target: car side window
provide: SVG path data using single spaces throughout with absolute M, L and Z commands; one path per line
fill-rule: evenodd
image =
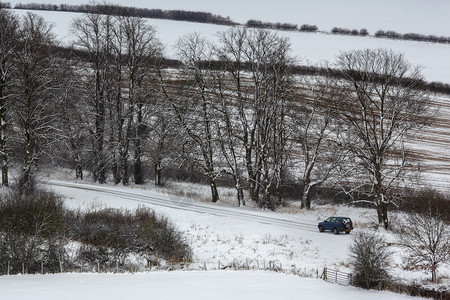
M 331 218 L 331 222 L 330 220 L 331 223 L 336 223 L 336 218 Z
M 331 222 L 331 217 L 328 218 L 324 221 L 328 223 Z

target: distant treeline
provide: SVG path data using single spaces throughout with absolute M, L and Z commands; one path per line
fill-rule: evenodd
M 230 18 L 212 14 L 207 12 L 201 12 L 178 10 L 168 10 L 139 8 L 105 4 L 106 5 L 77 5 L 59 4 L 61 5 L 35 3 L 23 4 L 19 3 L 14 6 L 14 9 L 57 11 L 78 12 L 82 13 L 93 11 L 103 14 L 114 15 L 130 15 L 140 17 L 156 19 L 163 19 L 179 21 L 184 21 L 222 25 L 239 25 L 239 23 L 233 22 Z M 379 30 L 373 35 L 378 38 L 384 38 L 448 44 L 450 41 L 450 37 L 430 35 L 426 35 L 415 33 L 409 33 L 403 34 L 390 30 L 387 31 Z M 251 19 L 246 22 L 245 26 L 252 28 L 256 28 L 271 29 L 287 31 L 314 32 L 319 31 L 318 26 L 306 24 L 299 26 L 295 24 L 287 23 L 280 23 L 264 22 L 259 20 Z M 369 32 L 364 28 L 359 30 L 335 27 L 331 31 L 332 34 L 360 36 L 368 36 Z M 4 3 L 0 1 L 0 8 L 13 8 L 9 2 Z
M 367 30 L 367 29 L 364 28 L 359 30 L 355 29 L 350 30 L 350 29 L 341 28 L 337 27 L 334 27 L 331 32 L 334 34 L 352 35 L 357 36 L 366 36 L 369 34 Z
M 375 37 L 394 39 L 410 40 L 417 41 L 425 42 L 442 43 L 450 43 L 450 37 L 439 36 L 429 35 L 425 35 L 414 33 L 408 33 L 404 34 L 398 33 L 394 31 L 386 31 L 380 30 L 375 33 Z
M 298 75 L 314 75 L 333 76 L 339 78 L 344 78 L 343 74 L 337 70 L 333 69 L 327 69 L 314 66 L 300 65 L 295 65 L 290 67 L 291 72 Z M 450 84 L 439 82 L 427 82 L 422 80 L 415 86 L 420 86 L 423 90 L 428 90 L 432 92 L 450 95 Z M 55 50 L 63 57 L 70 59 L 75 55 L 78 57 L 88 59 L 88 54 L 77 49 L 69 48 L 62 46 L 57 46 Z M 219 61 L 204 61 L 201 67 L 214 69 L 215 70 L 222 70 L 225 62 Z M 180 68 L 183 64 L 178 60 L 165 58 L 163 61 L 164 68 Z M 245 65 L 241 65 L 241 69 L 249 69 L 250 67 Z
M 450 43 L 450 37 L 439 36 L 431 35 L 424 35 L 416 33 L 409 33 L 403 34 L 390 30 L 387 31 L 379 30 L 373 35 L 378 38 L 383 38 L 404 40 L 408 40 L 424 42 L 441 43 Z M 348 35 L 361 36 L 365 36 L 370 35 L 366 29 L 356 30 L 358 29 L 350 29 L 334 27 L 330 33 L 337 34 Z
M 16 4 L 13 9 L 41 10 L 52 11 L 77 12 L 80 13 L 91 12 L 93 11 L 97 13 L 111 15 L 129 15 L 139 17 L 157 19 L 163 19 L 181 21 L 185 21 L 203 23 L 208 23 L 222 25 L 236 25 L 230 18 L 212 14 L 207 12 L 188 11 L 180 10 L 169 10 L 153 9 L 129 7 L 105 4 L 106 5 L 72 5 L 62 4 L 58 5 L 48 4 L 28 3 L 30 4 Z M 12 8 L 8 2 L 1 5 L 7 8 Z
M 253 20 L 253 19 L 247 21 L 246 26 L 252 28 L 257 28 L 272 29 L 290 31 L 316 32 L 319 28 L 315 25 L 310 25 L 306 24 L 302 25 L 299 29 L 298 25 L 294 24 L 286 23 L 278 23 L 264 22 L 257 20 Z
M 424 35 L 415 33 L 411 33 L 401 34 L 394 31 L 388 31 L 378 30 L 374 36 L 378 38 L 385 38 L 394 39 L 409 40 L 425 42 L 442 43 L 450 43 L 450 37 L 439 36 L 431 35 Z M 300 27 L 296 24 L 284 23 L 277 23 L 265 22 L 258 20 L 250 19 L 252 20 L 248 20 L 245 26 L 253 28 L 259 28 L 280 30 L 289 31 L 314 32 L 318 32 L 318 27 L 315 25 L 311 25 L 305 24 Z M 368 36 L 369 34 L 368 30 L 364 28 L 359 30 L 357 29 L 351 29 L 335 27 L 331 31 L 332 34 L 346 35 L 361 36 Z

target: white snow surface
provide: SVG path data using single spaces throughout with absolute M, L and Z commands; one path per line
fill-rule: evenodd
M 320 280 L 303 278 L 297 276 L 259 271 L 208 271 L 204 272 L 194 271 L 178 271 L 174 272 L 162 272 L 127 274 L 77 274 L 0 276 L 1 299 L 14 300 L 55 300 L 59 299 L 72 300 L 93 300 L 106 299 L 110 300 L 139 299 L 182 299 L 186 300 L 217 299 L 247 299 L 269 300 L 278 299 L 352 299 L 365 300 L 390 299 L 394 300 L 409 299 L 418 299 L 388 292 L 366 291 L 359 289 L 330 284 Z
M 277 213 L 246 207 L 233 207 L 234 198 L 230 190 L 220 189 L 222 199 L 220 203 L 214 204 L 195 201 L 187 197 L 178 197 L 156 190 L 149 186 L 139 187 L 135 186 L 125 187 L 59 181 L 53 180 L 50 188 L 64 196 L 66 205 L 73 209 L 83 209 L 107 207 L 127 209 L 133 209 L 139 206 L 146 206 L 166 215 L 175 223 L 193 249 L 193 263 L 184 270 L 168 272 L 159 271 L 151 272 L 144 268 L 136 274 L 98 274 L 94 273 L 74 274 L 0 276 L 1 298 L 10 299 L 140 299 L 148 297 L 155 299 L 298 299 L 328 299 L 332 297 L 358 299 L 408 299 L 406 296 L 383 292 L 367 291 L 351 287 L 338 286 L 316 279 L 324 267 L 350 272 L 348 248 L 355 232 L 372 228 L 375 223 L 375 211 L 345 207 L 317 207 L 309 212 L 291 207 Z M 329 232 L 321 233 L 317 230 L 317 222 L 331 215 L 343 215 L 352 217 L 356 230 L 349 235 L 343 234 L 335 235 Z M 402 281 L 424 280 L 431 275 L 417 271 L 406 271 L 402 259 L 403 248 L 393 245 L 394 258 L 390 273 Z M 284 274 L 267 271 L 254 270 L 248 271 L 233 271 L 232 263 L 240 265 L 249 265 L 251 269 L 262 268 L 272 262 L 282 267 Z M 202 188 L 187 184 L 175 186 L 187 193 L 201 193 Z M 439 276 L 449 278 L 450 268 L 446 264 L 439 269 Z M 396 242 L 392 234 L 382 231 L 388 242 Z M 226 270 L 217 270 L 219 262 L 222 268 L 227 266 Z M 203 193 L 207 198 L 207 187 L 203 187 Z M 206 266 L 207 271 L 201 271 Z
M 369 37 L 362 37 L 335 35 L 324 33 L 309 33 L 277 31 L 277 35 L 288 37 L 291 43 L 292 55 L 298 58 L 299 64 L 315 64 L 325 61 L 334 62 L 336 56 L 342 52 L 356 49 L 377 48 L 386 48 L 404 54 L 406 59 L 413 65 L 421 66 L 426 80 L 450 83 L 450 60 L 448 56 L 450 49 L 450 44 L 442 44 L 384 39 Z M 187 34 L 197 32 L 208 38 L 213 43 L 217 43 L 217 32 L 227 31 L 230 27 L 209 24 L 164 20 L 148 19 L 148 23 L 156 28 L 158 37 L 166 48 L 164 53 L 170 58 L 175 58 L 175 51 L 174 46 L 179 38 Z M 67 44 L 74 40 L 70 31 L 72 20 L 82 14 L 64 12 L 46 11 L 30 11 L 43 16 L 48 21 L 54 23 L 54 32 L 59 40 Z M 29 11 L 23 10 L 13 10 L 17 13 L 22 15 Z
M 123 0 L 110 0 L 106 2 L 127 6 L 155 9 L 201 11 L 230 17 L 235 22 L 244 23 L 251 19 L 273 22 L 288 23 L 296 24 L 300 26 L 304 24 L 317 25 L 320 30 L 329 31 L 334 27 L 339 27 L 351 29 L 367 28 L 371 34 L 378 30 L 393 30 L 402 33 L 414 32 L 414 33 L 450 36 L 450 28 L 448 15 L 450 11 L 450 1 L 444 0 L 380 0 L 376 1 L 368 0 L 316 0 L 312 1 L 298 0 L 282 0 L 278 1 L 268 0 L 249 1 L 231 0 L 226 1 L 220 0 L 154 0 L 150 1 L 142 0 L 127 1 Z M 3 2 L 9 2 L 14 5 L 20 3 L 68 4 L 72 5 L 89 4 L 88 0 L 11 0 Z

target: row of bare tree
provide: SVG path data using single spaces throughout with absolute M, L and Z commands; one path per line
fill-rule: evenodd
M 56 162 L 74 166 L 77 178 L 82 178 L 84 169 L 90 169 L 96 182 L 105 183 L 110 174 L 116 184 L 145 183 L 145 169 L 152 168 L 156 184 L 161 184 L 161 173 L 166 167 L 187 166 L 202 173 L 210 182 L 212 202 L 220 200 L 216 182 L 223 176 L 233 180 L 239 205 L 245 205 L 244 191 L 248 191 L 251 200 L 264 208 L 275 209 L 282 201 L 283 188 L 288 180 L 301 181 L 303 188 L 302 206 L 309 209 L 311 205 L 311 190 L 326 182 L 363 192 L 364 200 L 377 206 L 380 226 L 388 227 L 387 209 L 392 199 L 391 189 L 404 177 L 409 165 L 405 143 L 412 141 L 412 134 L 430 121 L 429 96 L 418 84 L 422 78 L 418 69 L 408 64 L 402 55 L 384 49 L 351 51 L 340 54 L 334 64 L 324 68 L 338 69 L 345 79 L 328 76 L 297 76 L 293 71 L 295 60 L 290 52 L 289 41 L 269 31 L 234 27 L 218 34 L 219 42 L 214 45 L 197 33 L 181 37 L 176 46 L 181 67 L 174 69 L 165 67 L 162 48 L 155 35 L 155 30 L 140 17 L 106 15 L 89 12 L 74 20 L 72 30 L 75 42 L 70 53 L 57 47 L 49 24 L 35 14 L 28 14 L 21 20 L 7 10 L 0 10 L 1 57 L 0 106 L 0 156 L 3 185 L 8 185 L 8 168 L 11 158 L 23 161 L 22 185 L 29 181 L 44 156 Z

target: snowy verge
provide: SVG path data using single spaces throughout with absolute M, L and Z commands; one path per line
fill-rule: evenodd
M 407 296 L 388 292 L 368 291 L 355 288 L 329 284 L 321 280 L 304 278 L 296 276 L 262 271 L 213 271 L 205 272 L 191 271 L 187 272 L 176 271 L 174 272 L 160 272 L 125 274 L 75 274 L 8 276 L 0 276 L 0 290 L 2 290 L 2 298 L 7 299 L 33 300 L 74 299 L 94 300 L 103 299 L 113 300 L 134 299 L 247 299 L 269 300 L 278 299 L 351 299 L 366 300 L 389 299 L 394 300 L 413 299 Z

